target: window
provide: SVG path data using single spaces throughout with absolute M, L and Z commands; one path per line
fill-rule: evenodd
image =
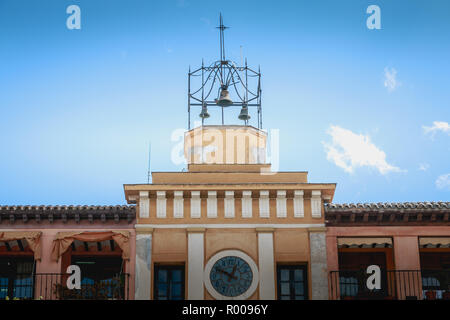
M 7 296 L 11 299 L 15 298 L 24 299 L 32 299 L 34 290 L 33 276 L 34 266 L 34 259 L 31 257 L 27 258 L 11 257 L 4 258 L 0 258 L 0 299 L 5 299 Z
M 84 281 L 88 282 L 93 281 L 103 281 L 110 280 L 118 276 L 122 273 L 122 257 L 90 257 L 72 256 L 71 260 L 73 265 L 78 265 L 81 270 L 82 282 Z
M 122 276 L 123 261 L 121 257 L 90 257 L 72 256 L 71 260 L 73 265 L 79 265 L 81 272 L 81 294 L 80 298 L 87 299 L 112 298 L 119 299 L 124 297 L 125 282 L 126 280 Z
M 433 250 L 431 249 L 420 249 L 420 260 L 421 270 L 446 270 L 450 271 L 450 251 L 446 252 L 442 251 L 443 252 L 431 252 L 426 250 Z
M 440 282 L 437 278 L 433 277 L 423 277 L 422 280 L 422 285 L 423 289 L 427 290 L 439 289 L 441 285 L 440 286 Z
M 338 256 L 339 262 L 339 285 L 341 298 L 344 297 L 353 297 L 356 299 L 382 299 L 385 297 L 395 295 L 394 285 L 395 287 L 395 274 L 391 273 L 391 276 L 388 278 L 388 273 L 386 269 L 387 263 L 387 256 L 385 251 L 359 251 L 356 249 L 344 249 L 347 251 L 340 251 Z M 366 283 L 368 275 L 366 271 L 368 266 L 375 265 L 380 266 L 381 276 L 381 289 L 368 290 Z M 390 279 L 390 284 L 387 280 Z
M 154 300 L 184 300 L 184 278 L 185 280 L 184 266 L 170 266 L 159 265 L 155 266 L 154 279 Z
M 277 284 L 278 300 L 304 300 L 308 299 L 307 277 L 306 266 L 304 265 L 278 265 L 277 268 Z
M 359 282 L 357 278 L 358 277 L 350 276 L 346 277 L 345 274 L 344 276 L 340 276 L 339 280 L 340 282 L 340 292 L 341 296 L 357 296 L 359 289 Z
M 420 260 L 422 279 L 422 288 L 425 297 L 425 291 L 436 291 L 436 298 L 441 299 L 444 293 L 448 300 L 450 288 L 450 253 L 449 249 L 439 249 L 446 251 L 433 252 L 434 249 L 420 248 Z

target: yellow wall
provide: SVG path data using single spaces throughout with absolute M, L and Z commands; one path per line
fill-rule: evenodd
M 251 257 L 258 266 L 258 234 L 255 228 L 241 229 L 233 228 L 221 229 L 211 228 L 205 230 L 204 237 L 204 259 L 205 265 L 212 256 L 223 250 L 231 250 L 233 249 L 242 251 Z M 173 264 L 185 265 L 185 293 L 187 298 L 188 277 L 187 250 L 187 233 L 186 229 L 177 229 L 154 229 L 152 244 L 152 270 L 154 270 L 154 265 L 159 263 L 168 265 Z M 274 234 L 274 249 L 275 271 L 277 263 L 288 264 L 308 264 L 308 278 L 309 296 L 311 296 L 311 291 L 309 262 L 310 258 L 309 249 L 309 237 L 307 228 L 299 228 L 297 229 L 275 229 Z M 258 287 L 255 293 L 248 299 L 259 299 Z M 211 300 L 213 298 L 205 288 L 205 299 Z M 276 282 L 276 271 L 273 276 Z M 153 296 L 153 285 L 151 291 Z
M 255 148 L 263 150 L 264 155 L 265 153 L 267 136 L 265 132 L 250 126 L 202 126 L 186 132 L 184 145 L 185 149 L 185 157 L 189 163 L 224 163 L 233 164 L 254 163 L 265 163 L 265 157 L 259 159 L 255 157 Z M 204 156 L 207 158 L 201 158 L 200 154 L 191 152 L 193 147 L 200 151 L 199 147 L 211 150 Z

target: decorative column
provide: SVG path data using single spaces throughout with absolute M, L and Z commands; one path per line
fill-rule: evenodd
M 294 207 L 294 217 L 297 218 L 303 218 L 304 216 L 304 203 L 303 199 L 304 191 L 302 190 L 295 190 L 294 193 L 294 197 L 293 201 Z
M 210 218 L 217 218 L 217 192 L 215 191 L 208 191 L 207 206 L 207 217 Z
M 153 228 L 137 228 L 136 233 L 136 248 L 135 271 L 135 300 L 151 300 L 151 266 L 152 244 L 152 236 Z
M 234 218 L 235 214 L 234 194 L 234 191 L 225 191 L 224 208 L 224 217 L 227 218 Z
M 201 218 L 201 204 L 200 191 L 191 191 L 191 207 L 190 205 L 191 211 L 191 218 Z
M 251 199 L 252 192 L 250 191 L 243 191 L 242 194 L 242 200 L 241 198 L 242 204 L 242 217 L 245 218 L 251 218 L 252 216 L 252 197 Z
M 311 300 L 328 300 L 328 285 L 326 241 L 326 228 L 324 227 L 318 228 L 308 228 L 309 235 L 310 247 L 310 262 L 312 293 Z
M 204 300 L 204 286 L 203 282 L 204 262 L 204 236 L 205 228 L 187 228 L 188 236 L 188 284 L 188 300 Z
M 278 190 L 277 193 L 276 205 L 277 207 L 277 218 L 283 218 L 287 217 L 286 197 L 286 191 L 284 190 Z
M 320 190 L 319 190 L 317 191 L 312 191 L 311 202 L 311 213 L 313 218 L 321 218 L 322 214 L 321 192 Z
M 255 228 L 258 235 L 258 249 L 259 281 L 259 300 L 275 300 L 275 266 L 274 255 L 273 234 L 274 228 Z
M 149 209 L 150 205 L 149 196 L 149 192 L 147 191 L 140 191 L 139 194 L 139 218 L 149 218 Z
M 166 192 L 164 191 L 157 191 L 157 218 L 166 218 L 166 203 L 167 201 L 166 196 Z
M 174 191 L 173 210 L 173 214 L 174 218 L 183 218 L 184 214 L 184 206 L 183 191 Z
M 270 218 L 269 196 L 269 191 L 267 190 L 262 190 L 260 191 L 259 206 L 259 210 L 260 210 L 259 214 L 260 218 Z

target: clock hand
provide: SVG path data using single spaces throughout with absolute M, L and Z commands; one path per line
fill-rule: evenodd
M 217 267 L 216 269 L 220 272 L 226 274 L 226 275 L 230 275 L 230 273 L 221 268 Z
M 228 276 L 228 279 L 233 278 L 234 280 L 238 280 L 237 279 L 235 276 L 228 272 L 224 271 L 221 272 L 225 274 Z
M 237 265 L 235 264 L 231 273 L 231 274 L 233 277 L 235 273 L 237 268 Z
M 228 278 L 229 281 L 231 277 L 232 278 L 236 279 L 236 277 L 232 276 L 228 273 L 224 271 L 220 270 L 218 270 L 219 272 L 225 274 Z
M 227 272 L 222 269 L 217 268 L 218 272 L 222 273 L 228 276 L 229 279 L 232 278 L 236 280 L 238 280 L 236 279 L 238 278 L 233 275 Z
M 236 269 L 237 265 L 234 265 L 233 270 L 231 272 L 230 276 L 234 277 L 232 278 L 236 280 L 238 279 L 233 275 L 236 273 Z

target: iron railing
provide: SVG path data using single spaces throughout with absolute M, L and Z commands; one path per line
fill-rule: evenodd
M 68 289 L 66 285 L 69 274 L 47 273 L 41 273 L 37 274 L 17 274 L 13 276 L 0 274 L 0 299 L 11 299 L 30 300 L 34 299 L 49 300 L 128 300 L 130 295 L 129 284 L 130 274 L 123 273 L 111 279 L 103 280 L 82 279 L 80 289 Z
M 330 299 L 335 300 L 367 300 L 371 299 L 400 300 L 445 299 L 450 300 L 450 270 L 383 270 L 382 268 L 379 288 L 369 289 L 367 282 L 371 274 L 367 274 L 365 270 L 349 270 L 331 271 L 329 274 L 329 289 Z

